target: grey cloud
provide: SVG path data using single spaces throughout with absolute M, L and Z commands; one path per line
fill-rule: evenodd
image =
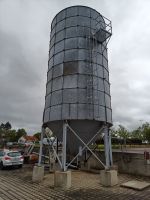
M 38 113 L 37 109 L 39 109 L 35 103 L 42 104 L 38 100 L 39 96 L 41 96 L 37 94 L 37 91 L 40 86 L 40 81 L 41 79 L 39 74 L 35 71 L 33 66 L 34 62 L 31 62 L 27 55 L 25 53 L 22 46 L 19 42 L 15 36 L 0 32 L 1 47 L 3 50 L 0 56 L 1 75 L 0 76 L 0 85 L 1 89 L 0 90 L 0 118 L 2 122 L 10 120 L 13 124 L 18 124 L 18 127 L 25 127 L 37 120 Z M 20 126 L 19 125 L 20 122 Z
M 92 7 L 104 15 L 112 20 L 113 30 L 113 35 L 108 46 L 110 75 L 112 100 L 113 118 L 114 124 L 122 123 L 129 128 L 133 128 L 142 122 L 139 120 L 150 121 L 150 115 L 149 102 L 150 96 L 149 89 L 150 91 L 149 77 L 150 71 L 149 67 L 150 59 L 149 55 L 150 45 L 149 35 L 150 33 L 149 23 L 150 17 L 149 13 L 150 1 L 144 0 L 144 4 L 142 0 L 94 0 L 90 1 L 86 0 L 76 0 L 71 1 L 67 0 L 58 1 L 46 0 L 32 0 L 28 1 L 22 0 L 1 0 L 0 3 L 0 122 L 10 121 L 15 128 L 25 127 L 31 133 L 40 130 L 44 105 L 45 88 L 49 45 L 50 25 L 53 17 L 62 9 L 68 6 L 77 5 L 84 5 Z

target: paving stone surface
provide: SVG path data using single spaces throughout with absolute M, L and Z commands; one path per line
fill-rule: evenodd
M 119 175 L 119 185 L 112 187 L 103 187 L 100 183 L 100 174 L 95 174 L 78 171 L 72 171 L 72 187 L 67 190 L 56 189 L 53 184 L 54 178 L 54 174 L 49 174 L 48 171 L 45 175 L 44 180 L 41 184 L 36 183 L 32 183 L 31 179 L 32 175 L 32 168 L 25 167 L 22 169 L 14 169 L 0 170 L 0 200 L 55 200 L 59 199 L 66 200 L 101 200 L 105 199 L 105 200 L 109 199 L 114 200 L 150 200 L 150 188 L 147 188 L 142 191 L 136 191 L 131 189 L 120 187 L 121 184 L 131 180 L 146 181 L 150 183 L 150 178 L 129 176 L 130 175 Z
M 129 181 L 125 183 L 121 184 L 121 186 L 134 189 L 137 190 L 141 190 L 145 189 L 145 188 L 150 186 L 150 183 L 143 181 L 137 181 L 131 180 L 133 181 Z

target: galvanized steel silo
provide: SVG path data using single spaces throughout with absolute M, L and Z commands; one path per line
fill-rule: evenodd
M 60 140 L 62 136 L 62 125 L 64 120 L 67 120 L 70 125 L 80 136 L 85 142 L 105 123 L 111 126 L 112 120 L 111 102 L 109 77 L 107 53 L 107 40 L 111 35 L 111 22 L 106 23 L 106 19 L 94 9 L 83 6 L 73 6 L 60 11 L 54 18 L 51 25 L 48 68 L 44 114 L 43 119 L 43 123 L 47 125 L 56 135 Z M 71 135 L 68 141 L 68 148 L 72 153 L 78 148 L 79 144 L 76 140 L 72 143 L 73 139 Z

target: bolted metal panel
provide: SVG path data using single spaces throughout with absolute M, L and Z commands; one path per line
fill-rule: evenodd
M 59 12 L 52 21 L 51 28 L 50 43 L 46 91 L 45 106 L 43 121 L 45 123 L 54 131 L 56 135 L 61 134 L 61 130 L 60 132 L 57 125 L 61 126 L 62 121 L 67 120 L 74 126 L 75 126 L 77 130 L 82 129 L 83 132 L 90 136 L 94 130 L 95 125 L 95 132 L 104 122 L 111 126 L 112 120 L 111 102 L 109 77 L 107 51 L 107 40 L 111 35 L 111 23 L 106 24 L 106 19 L 94 9 L 83 6 L 74 6 L 65 9 Z M 92 130 L 88 127 L 85 131 L 82 125 L 88 123 L 92 124 Z M 80 125 L 78 128 L 78 121 Z
M 53 78 L 55 78 L 63 75 L 63 64 L 59 64 L 53 68 Z

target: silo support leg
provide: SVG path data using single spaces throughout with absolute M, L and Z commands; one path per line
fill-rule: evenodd
M 38 162 L 38 166 L 41 166 L 42 159 L 43 145 L 43 137 L 44 133 L 44 129 L 42 126 L 41 132 L 40 145 L 39 158 Z
M 37 167 L 36 164 L 33 169 L 32 180 L 34 182 L 41 182 L 43 180 L 44 176 L 44 166 L 42 166 L 42 159 L 43 145 L 43 141 L 44 129 L 42 126 L 41 133 L 41 138 L 40 145 L 39 158 Z
M 112 155 L 110 155 L 111 153 L 111 148 L 110 144 L 111 146 L 109 135 L 109 131 L 108 127 L 105 127 L 104 130 L 104 139 L 105 153 L 106 166 L 105 167 L 106 169 L 110 169 L 111 161 L 112 163 Z
M 63 142 L 62 155 L 62 170 L 64 171 L 68 170 L 66 168 L 66 147 L 67 133 L 67 125 L 65 122 L 63 125 Z
M 114 166 L 113 165 L 112 151 L 112 147 L 111 138 L 111 134 L 109 130 L 109 146 L 110 150 L 109 148 L 110 160 L 110 167 Z
M 67 133 L 67 123 L 63 123 L 63 141 L 62 156 L 62 170 L 64 171 L 55 171 L 54 178 L 54 186 L 57 187 L 65 188 L 67 189 L 71 187 L 71 171 L 67 171 L 66 162 L 66 149 Z
M 100 180 L 102 185 L 105 186 L 113 186 L 118 184 L 118 179 L 117 172 L 116 170 L 112 170 L 111 168 L 112 164 L 112 157 L 111 140 L 111 135 L 110 135 L 108 127 L 105 127 L 104 130 L 104 139 L 105 151 L 105 155 L 106 163 L 105 170 L 101 170 L 100 173 Z

